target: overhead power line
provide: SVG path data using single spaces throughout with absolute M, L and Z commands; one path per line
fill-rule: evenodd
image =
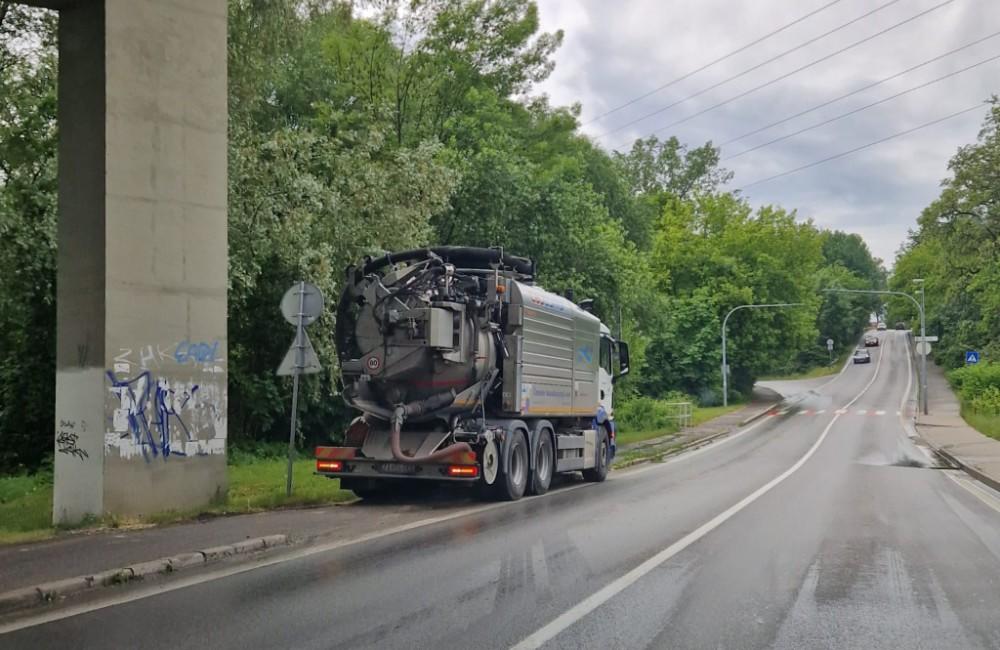
M 962 46 L 941 54 L 889 76 L 863 86 L 844 94 L 809 108 L 720 143 L 720 147 L 728 145 L 770 129 L 795 119 L 882 84 L 900 77 L 959 52 L 994 38 L 1000 35 L 1000 30 Z
M 791 138 L 811 130 L 827 125 L 863 111 L 890 101 L 899 97 L 924 88 L 985 64 L 1000 59 L 1000 54 L 998 54 L 968 66 L 912 87 L 876 101 L 820 122 L 747 149 L 722 159 L 722 161 L 731 160 L 745 154 Z
M 953 0 L 944 0 L 944 1 L 901 21 L 817 59 L 740 93 L 652 131 L 649 135 L 654 135 L 705 114 L 761 90 L 821 63 L 831 59 L 843 53 L 886 34 L 945 6 L 955 1 Z M 618 148 L 626 146 L 630 143 L 624 142 Z
M 754 40 L 672 80 L 647 92 L 637 96 L 603 113 L 584 123 L 583 126 L 587 126 L 619 111 L 699 73 L 774 36 L 843 1 L 844 0 L 834 0 Z
M 727 78 L 713 84 L 699 91 L 628 122 L 598 136 L 597 139 L 601 139 L 663 112 L 673 107 L 735 80 L 809 45 L 821 40 L 897 3 L 902 0 L 889 0 L 889 1 L 855 18 L 817 36 L 807 40 L 766 60 Z M 946 0 L 946 4 L 955 0 Z
M 984 101 L 970 107 L 920 125 L 882 138 L 819 160 L 746 184 L 736 189 L 735 191 L 743 191 L 748 188 L 768 182 L 835 160 L 839 159 L 892 140 L 949 120 L 975 110 L 981 110 L 984 105 Z

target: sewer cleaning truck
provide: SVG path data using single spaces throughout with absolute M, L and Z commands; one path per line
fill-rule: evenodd
M 629 370 L 628 346 L 612 337 L 609 329 L 592 312 L 593 301 L 579 301 L 546 291 L 535 283 L 535 262 L 494 249 L 459 247 L 434 247 L 389 254 L 348 267 L 336 315 L 335 342 L 340 365 L 343 398 L 361 414 L 346 428 L 343 445 L 316 448 L 316 474 L 341 480 L 341 485 L 365 499 L 420 481 L 476 485 L 490 498 L 515 500 L 526 494 L 545 494 L 555 473 L 581 472 L 587 481 L 603 482 L 614 454 L 613 384 Z

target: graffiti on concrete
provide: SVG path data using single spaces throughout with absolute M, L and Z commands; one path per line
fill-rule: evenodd
M 108 409 L 111 414 L 105 436 L 105 454 L 117 452 L 120 457 L 129 459 L 141 457 L 150 462 L 155 459 L 221 454 L 225 452 L 226 428 L 226 384 L 216 373 L 223 372 L 219 341 L 195 342 L 185 340 L 175 345 L 145 345 L 134 349 L 122 348 L 105 374 L 113 400 Z
M 174 353 L 174 357 L 177 363 L 184 364 L 190 361 L 198 363 L 206 363 L 215 362 L 220 344 L 218 340 L 211 342 L 197 342 L 193 343 L 185 339 L 177 345 Z
M 76 422 L 60 419 L 56 438 L 57 450 L 60 453 L 76 457 L 82 460 L 89 458 L 88 452 L 77 445 L 80 437 L 76 430 Z M 86 430 L 85 423 L 81 422 L 82 431 Z

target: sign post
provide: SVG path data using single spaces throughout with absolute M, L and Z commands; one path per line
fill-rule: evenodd
M 832 365 L 834 360 L 833 355 L 834 342 L 832 338 L 828 338 L 826 341 L 827 348 L 830 356 L 830 365 Z
M 293 379 L 293 386 L 286 484 L 286 497 L 291 495 L 294 449 L 296 429 L 299 375 L 318 372 L 322 369 L 317 355 L 305 331 L 305 327 L 315 321 L 323 311 L 323 295 L 315 285 L 300 281 L 286 292 L 281 302 L 281 310 L 286 321 L 296 326 L 296 337 L 276 373 L 280 376 L 292 375 Z

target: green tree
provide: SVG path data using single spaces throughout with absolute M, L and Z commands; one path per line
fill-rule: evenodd
M 56 88 L 55 27 L 53 14 L 0 1 L 0 98 L 0 175 L 0 335 L 0 470 L 35 469 L 52 448 L 55 372 L 56 179 Z

